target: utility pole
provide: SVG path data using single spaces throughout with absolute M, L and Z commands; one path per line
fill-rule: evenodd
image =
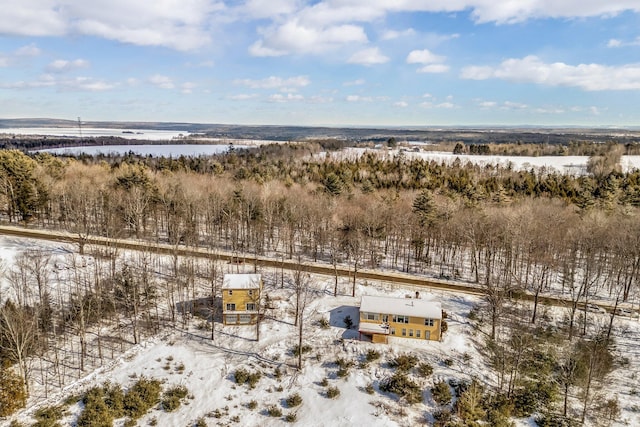
M 80 138 L 82 139 L 83 135 L 82 135 L 81 118 L 81 117 L 76 118 L 78 119 L 78 125 Z

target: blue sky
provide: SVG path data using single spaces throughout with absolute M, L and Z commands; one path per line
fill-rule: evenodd
M 640 0 L 278 0 L 217 1 L 213 0 L 0 0 L 0 118 L 41 117 L 92 120 L 173 121 L 216 123 L 304 125 L 413 126 L 461 125 L 640 126 Z

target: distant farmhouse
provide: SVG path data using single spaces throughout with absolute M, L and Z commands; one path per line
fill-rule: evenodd
M 388 343 L 388 336 L 425 340 L 439 341 L 441 337 L 442 309 L 440 302 L 427 301 L 417 298 L 396 298 L 380 296 L 363 296 L 361 300 L 359 331 L 360 335 L 370 336 L 373 342 L 380 343 Z
M 223 321 L 224 325 L 245 325 L 256 324 L 258 321 L 260 299 L 262 288 L 262 280 L 260 274 L 225 274 L 222 287 L 223 315 Z

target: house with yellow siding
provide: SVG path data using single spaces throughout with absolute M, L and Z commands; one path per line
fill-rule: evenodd
M 223 313 L 223 321 L 224 325 L 245 325 L 256 324 L 258 320 L 261 293 L 262 291 L 262 280 L 260 274 L 224 274 L 222 289 Z
M 428 301 L 418 298 L 398 298 L 379 296 L 365 296 L 361 298 L 359 321 L 359 329 L 360 339 L 363 335 L 371 337 L 372 342 L 387 343 L 390 336 L 410 339 L 439 341 L 441 337 L 442 307 L 439 302 Z

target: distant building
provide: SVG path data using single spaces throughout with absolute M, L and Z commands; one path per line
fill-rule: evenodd
M 223 315 L 223 321 L 224 325 L 245 325 L 256 324 L 258 320 L 260 299 L 262 288 L 262 280 L 260 274 L 225 274 L 222 287 Z
M 371 336 L 373 342 L 387 343 L 389 336 L 414 339 L 439 341 L 441 337 L 442 308 L 440 302 L 427 301 L 416 298 L 398 298 L 379 296 L 363 296 L 361 300 L 359 330 L 360 335 Z

